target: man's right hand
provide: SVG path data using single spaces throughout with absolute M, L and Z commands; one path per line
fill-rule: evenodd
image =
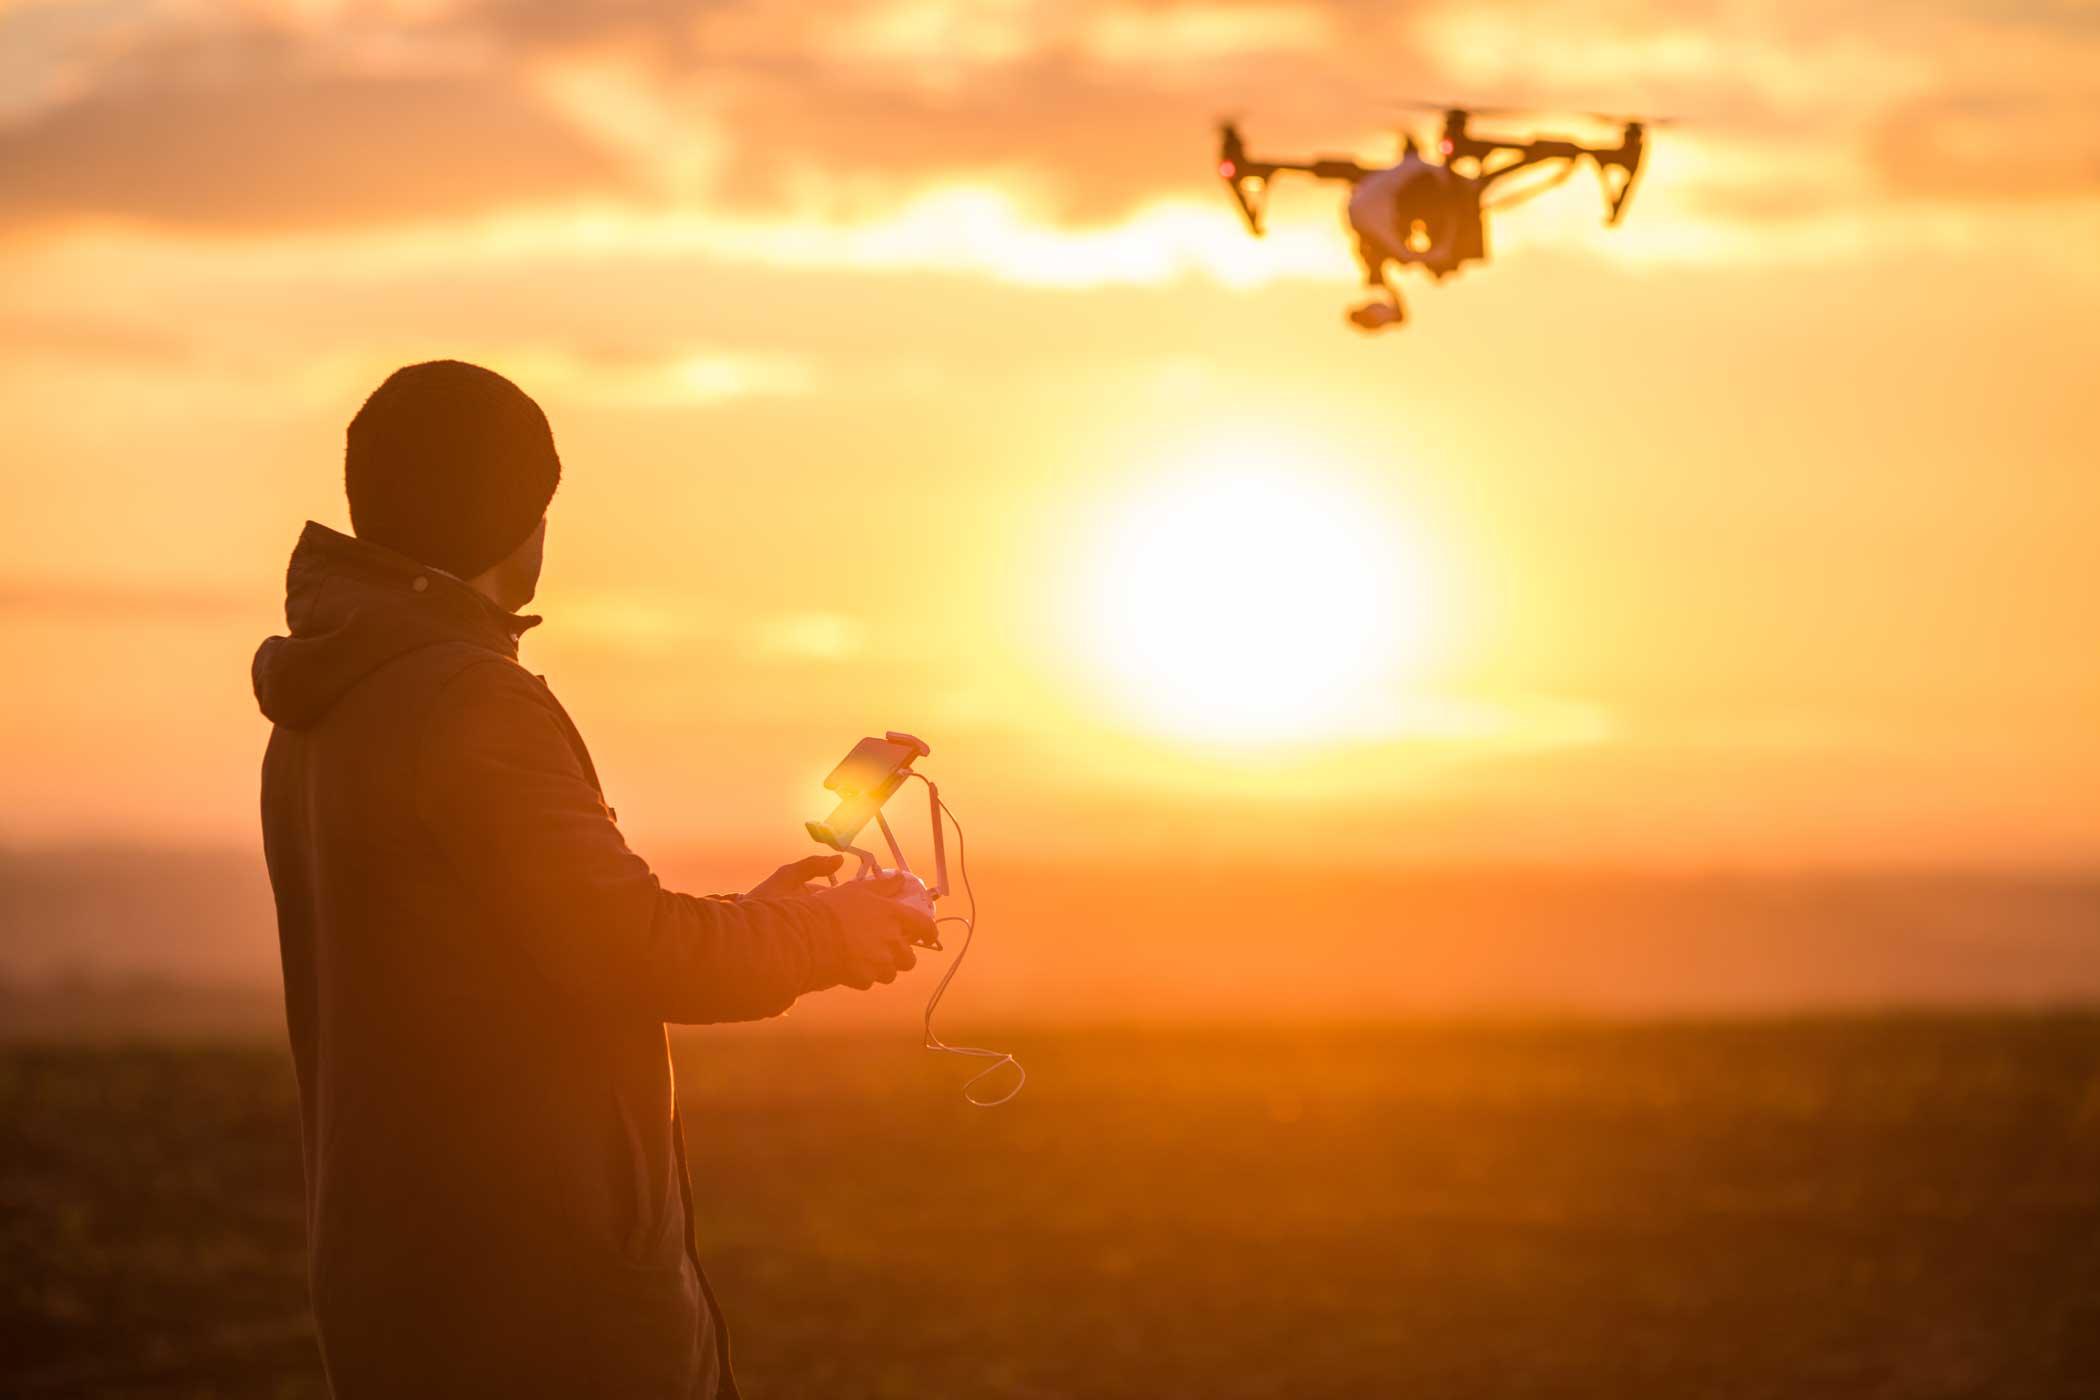
M 932 917 L 897 900 L 903 888 L 900 876 L 878 879 L 856 880 L 816 891 L 811 897 L 834 915 L 843 933 L 836 979 L 825 985 L 845 985 L 865 991 L 877 983 L 891 983 L 899 972 L 910 970 L 917 964 L 911 941 L 932 936 Z

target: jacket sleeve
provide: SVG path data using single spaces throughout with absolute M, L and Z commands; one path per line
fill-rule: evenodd
M 645 862 L 629 849 L 536 680 L 508 660 L 468 665 L 439 695 L 423 727 L 416 793 L 422 819 L 463 885 L 516 936 L 516 948 L 490 952 L 531 960 L 551 982 L 614 1009 L 633 1008 L 655 1019 L 684 1023 L 752 1020 L 780 1014 L 802 993 L 836 984 L 840 934 L 833 918 L 811 898 L 696 897 L 665 890 Z

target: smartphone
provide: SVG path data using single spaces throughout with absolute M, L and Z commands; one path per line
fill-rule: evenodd
M 824 780 L 824 787 L 838 796 L 839 804 L 825 821 L 806 823 L 806 828 L 816 841 L 842 851 L 848 848 L 865 825 L 908 778 L 912 761 L 928 753 L 927 746 L 910 736 L 894 733 L 882 738 L 867 737 L 860 741 Z

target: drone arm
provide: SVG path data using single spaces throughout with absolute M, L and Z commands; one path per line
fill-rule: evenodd
M 1336 180 L 1354 183 L 1361 181 L 1371 172 L 1353 161 L 1334 158 L 1318 158 L 1310 162 L 1283 166 L 1278 168 L 1299 170 L 1321 180 Z
M 1236 151 L 1229 151 L 1219 165 L 1219 174 L 1226 182 L 1251 232 L 1257 236 L 1262 236 L 1267 189 L 1277 174 L 1286 172 L 1306 174 L 1320 180 L 1337 180 L 1355 184 L 1371 172 L 1352 161 L 1332 158 L 1318 158 L 1307 161 L 1253 161 Z
M 1483 193 L 1509 175 L 1552 161 L 1569 162 L 1554 178 L 1518 192 L 1503 204 L 1520 202 L 1564 181 L 1584 157 L 1596 165 L 1607 208 L 1607 225 L 1617 225 L 1632 194 L 1641 166 L 1639 146 L 1631 142 L 1618 148 L 1591 148 L 1564 141 L 1542 141 L 1523 146 L 1505 146 L 1496 148 L 1515 152 L 1515 159 L 1490 169 L 1483 169 L 1478 177 Z M 1613 168 L 1625 171 L 1625 179 L 1614 188 L 1610 173 Z
M 1500 198 L 1482 201 L 1481 207 L 1484 212 L 1510 208 L 1536 197 L 1566 182 L 1577 168 L 1572 161 L 1562 164 L 1559 169 L 1546 178 L 1535 181 L 1504 194 Z
M 1616 163 L 1600 162 L 1598 168 L 1600 182 L 1603 186 L 1607 204 L 1607 226 L 1617 226 L 1632 195 L 1640 173 L 1640 162 L 1616 166 L 1625 171 L 1625 177 L 1614 192 L 1608 171 Z
M 1483 168 L 1478 177 L 1484 192 L 1502 179 L 1519 171 L 1555 160 L 1573 161 L 1588 153 L 1584 149 L 1565 142 L 1540 142 L 1525 146 L 1503 146 L 1496 149 L 1514 151 L 1516 159 L 1492 168 Z

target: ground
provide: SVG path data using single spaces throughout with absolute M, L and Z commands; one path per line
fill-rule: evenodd
M 678 1057 L 709 1266 L 735 1326 L 739 1371 L 752 1397 L 2061 1396 L 2100 1394 L 2100 1016 L 2059 1014 L 1616 1025 L 1489 1023 L 1324 1029 L 1064 1031 L 1021 1037 L 1031 1085 L 1010 1107 L 978 1111 L 957 1099 L 958 1067 L 892 1036 L 811 1036 L 777 1028 L 681 1036 Z M 287 1056 L 270 1042 L 126 1048 L 15 1047 L 0 1054 L 0 1394 L 302 1397 L 323 1393 L 305 1305 L 296 1108 Z

